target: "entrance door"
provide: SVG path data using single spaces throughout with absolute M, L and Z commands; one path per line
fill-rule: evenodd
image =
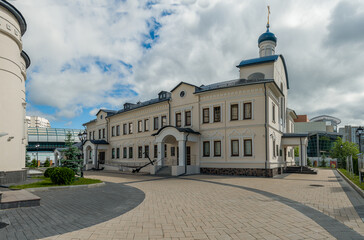
M 187 165 L 191 165 L 191 151 L 190 146 L 187 146 L 186 152 L 187 156 Z
M 100 164 L 104 164 L 105 162 L 105 152 L 100 152 L 99 155 L 99 162 Z

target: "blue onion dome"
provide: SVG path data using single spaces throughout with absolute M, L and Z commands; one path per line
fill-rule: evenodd
M 267 26 L 267 31 L 265 33 L 261 34 L 258 40 L 258 44 L 259 44 L 264 41 L 272 41 L 276 43 L 277 41 L 277 39 L 275 35 L 273 35 L 275 34 L 269 31 L 269 26 Z

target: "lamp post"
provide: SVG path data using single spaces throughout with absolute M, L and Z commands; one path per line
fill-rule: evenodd
M 361 152 L 361 135 L 363 134 L 364 130 L 360 125 L 356 131 L 357 136 L 358 134 L 359 140 L 359 152 Z
M 38 163 L 38 154 L 40 145 L 38 143 L 35 147 L 37 150 L 37 165 Z
M 82 164 L 80 168 L 81 172 L 81 177 L 83 177 L 83 163 L 84 159 L 83 150 L 83 146 L 86 141 L 87 137 L 87 133 L 86 130 L 83 132 L 80 131 L 78 135 L 78 137 L 81 143 L 81 148 L 82 154 L 81 152 L 82 160 Z

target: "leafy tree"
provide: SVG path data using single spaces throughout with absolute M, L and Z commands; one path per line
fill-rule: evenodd
M 295 147 L 294 150 L 294 155 L 295 157 L 299 157 L 299 147 Z
M 80 152 L 78 148 L 74 146 L 74 140 L 71 133 L 69 132 L 68 131 L 65 141 L 66 149 L 62 151 L 64 153 L 64 157 L 60 160 L 63 167 L 66 167 L 72 169 L 76 175 L 82 166 L 83 159 L 78 159 L 78 156 Z
M 342 139 L 339 137 L 338 137 L 334 144 L 334 147 L 332 148 L 331 155 L 333 158 L 337 158 L 338 160 L 338 167 L 341 168 L 345 168 L 346 166 L 346 159 L 347 157 L 352 155 L 354 161 L 356 160 L 357 162 L 357 155 L 359 152 L 358 146 L 357 144 L 348 142 L 349 141 L 343 142 Z
M 29 167 L 31 165 L 30 160 L 31 162 L 31 158 L 27 153 L 26 156 L 26 160 L 25 158 L 26 162 L 26 167 Z
M 47 158 L 44 163 L 44 167 L 50 167 L 50 160 Z

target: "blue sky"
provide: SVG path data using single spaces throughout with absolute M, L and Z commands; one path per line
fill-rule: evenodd
M 278 39 L 277 53 L 284 55 L 287 62 L 290 79 L 290 89 L 288 105 L 299 114 L 308 114 L 310 118 L 324 113 L 342 119 L 343 124 L 363 124 L 364 114 L 361 104 L 364 100 L 364 93 L 362 85 L 363 78 L 361 73 L 363 54 L 363 31 L 358 31 L 364 19 L 364 2 L 357 0 L 283 1 L 230 0 L 226 1 L 210 0 L 137 1 L 75 0 L 58 1 L 54 0 L 37 0 L 36 4 L 32 1 L 16 1 L 12 3 L 22 12 L 28 23 L 28 29 L 23 38 L 24 48 L 32 60 L 32 64 L 28 71 L 26 86 L 28 104 L 27 111 L 28 115 L 38 115 L 50 119 L 52 127 L 82 128 L 82 124 L 94 118 L 94 114 L 101 108 L 120 109 L 125 102 L 137 102 L 156 97 L 157 93 L 162 90 L 170 90 L 182 80 L 198 85 L 234 79 L 238 77 L 237 63 L 244 59 L 254 58 L 258 56 L 257 38 L 265 31 L 267 13 L 266 4 L 271 5 L 271 31 L 275 33 Z M 351 79 L 348 84 L 344 79 Z

